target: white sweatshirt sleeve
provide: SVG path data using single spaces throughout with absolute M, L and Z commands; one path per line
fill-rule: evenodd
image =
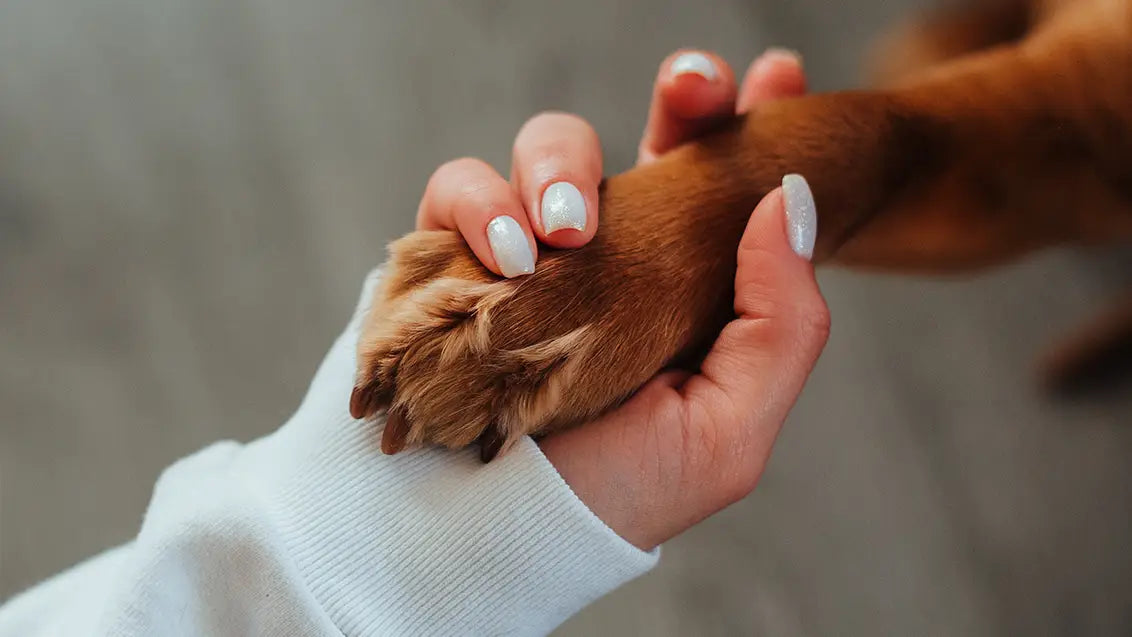
M 641 552 L 611 531 L 578 499 L 530 439 L 496 461 L 483 466 L 473 451 L 416 450 L 387 458 L 377 448 L 383 423 L 362 423 L 347 414 L 359 320 L 376 278 L 371 274 L 352 322 L 327 355 L 297 413 L 278 432 L 248 444 L 220 442 L 174 464 L 161 475 L 137 538 L 54 577 L 0 606 L 0 637 L 51 635 L 543 635 L 597 598 L 652 568 L 659 552 Z

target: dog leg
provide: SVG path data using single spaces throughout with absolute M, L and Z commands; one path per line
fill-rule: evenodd
M 891 32 L 881 37 L 868 54 L 865 67 L 868 77 L 875 86 L 890 85 L 954 58 L 996 46 L 1015 42 L 1023 38 L 1030 28 L 1035 17 L 1031 0 L 978 0 L 932 11 L 897 27 Z
M 1132 235 L 1132 183 L 1125 171 L 1132 159 L 1132 42 L 1123 23 L 1105 20 L 1110 29 L 1070 23 L 1063 29 L 1046 29 L 1044 38 L 966 58 L 891 89 L 818 95 L 771 103 L 652 163 L 607 180 L 601 191 L 602 226 L 592 242 L 574 251 L 544 251 L 534 275 L 501 281 L 482 268 L 455 232 L 416 233 L 394 244 L 385 282 L 365 323 L 358 350 L 359 371 L 350 411 L 359 418 L 390 409 L 383 447 L 390 452 L 422 442 L 461 447 L 483 439 L 489 458 L 525 434 L 541 434 L 588 420 L 617 404 L 672 360 L 691 358 L 710 344 L 731 315 L 737 244 L 753 207 L 789 172 L 809 177 L 820 215 L 815 259 L 903 271 L 948 270 L 986 266 L 1046 245 Z

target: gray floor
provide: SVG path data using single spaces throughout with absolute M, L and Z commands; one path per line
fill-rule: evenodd
M 345 320 L 364 272 L 380 260 L 384 242 L 408 229 L 423 183 L 434 166 L 457 155 L 478 154 L 505 168 L 510 138 L 526 117 L 546 107 L 580 112 L 602 133 L 611 169 L 629 165 L 656 62 L 676 46 L 692 43 L 715 48 L 738 65 L 769 44 L 785 44 L 804 51 L 819 89 L 852 84 L 862 44 L 908 3 L 749 0 L 667 6 L 640 0 L 558 2 L 321 0 L 0 0 L 0 598 L 134 533 L 156 473 L 173 460 L 219 437 L 249 439 L 273 429 L 293 410 L 317 361 Z M 1120 255 L 1053 254 L 975 281 L 913 281 L 828 272 L 821 277 L 836 324 L 828 350 L 792 417 L 762 487 L 754 496 L 668 546 L 658 570 L 589 608 L 560 634 L 739 635 L 1125 635 L 1132 633 L 1132 396 L 1118 395 L 1081 404 L 1052 403 L 1035 392 L 1030 373 L 1034 353 L 1101 304 L 1130 269 Z

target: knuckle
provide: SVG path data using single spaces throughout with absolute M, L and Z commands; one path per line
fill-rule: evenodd
M 441 199 L 452 199 L 456 200 L 474 197 L 481 199 L 497 200 L 503 198 L 507 190 L 505 181 L 497 175 L 492 167 L 481 159 L 468 157 L 453 160 L 441 165 L 434 173 L 427 189 L 445 194 Z
M 464 157 L 449 161 L 438 167 L 428 181 L 418 212 L 418 225 L 459 225 L 460 221 L 476 218 L 481 214 L 502 212 L 518 218 L 515 197 L 510 185 L 488 164 L 479 158 Z
M 807 342 L 814 342 L 824 344 L 828 339 L 831 329 L 831 315 L 827 305 L 820 297 L 802 304 L 798 309 L 798 323 L 801 337 Z
M 419 229 L 440 227 L 449 228 L 453 222 L 449 217 L 456 193 L 460 192 L 471 175 L 482 174 L 482 168 L 487 165 L 481 160 L 470 157 L 462 157 L 445 162 L 436 168 L 430 176 L 425 186 L 417 211 L 416 222 Z
M 742 246 L 738 255 L 738 269 L 735 301 L 740 314 L 758 317 L 776 317 L 785 311 L 783 306 L 787 299 L 778 255 L 764 248 L 757 246 Z
M 779 328 L 791 327 L 799 332 L 799 336 L 809 341 L 819 341 L 824 344 L 831 330 L 831 316 L 827 305 L 817 289 L 799 291 L 792 278 L 782 273 L 779 255 L 760 247 L 744 247 L 739 254 L 740 267 L 745 273 L 736 290 L 736 309 L 739 314 L 753 318 L 769 319 L 782 324 Z
M 490 170 L 490 166 L 480 159 L 472 157 L 463 157 L 444 162 L 433 173 L 429 181 L 429 186 L 452 179 L 463 179 L 470 175 L 477 175 L 482 173 L 485 169 Z
M 561 148 L 576 145 L 591 145 L 597 142 L 597 133 L 587 121 L 578 115 L 557 111 L 545 111 L 534 116 L 524 124 L 516 138 L 515 148 L 517 152 L 528 152 L 539 153 L 548 148 Z
M 780 258 L 778 254 L 755 242 L 742 241 L 739 247 L 737 257 L 739 267 L 751 270 L 753 272 L 760 273 L 766 271 L 778 271 L 777 264 Z
M 549 128 L 554 118 L 554 112 L 540 112 L 529 119 L 522 125 L 516 137 L 515 144 L 516 152 L 527 146 L 529 146 L 532 140 L 543 135 L 545 131 Z

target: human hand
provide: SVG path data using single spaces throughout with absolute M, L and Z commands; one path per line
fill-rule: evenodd
M 556 248 L 577 248 L 591 240 L 598 227 L 598 186 L 603 177 L 602 151 L 597 133 L 584 119 L 567 113 L 551 112 L 539 114 L 524 124 L 513 143 L 511 178 L 507 179 L 480 158 L 460 158 L 441 165 L 429 179 L 417 212 L 417 230 L 458 230 L 483 265 L 495 273 L 508 277 L 521 276 L 534 271 L 539 243 Z M 714 55 L 690 50 L 674 52 L 661 65 L 654 89 L 645 132 L 639 147 L 638 163 L 648 163 L 675 147 L 710 129 L 718 119 L 749 110 L 764 101 L 795 96 L 805 93 L 805 79 L 798 56 L 788 51 L 773 48 L 751 64 L 740 86 L 727 63 Z
M 542 440 L 542 450 L 579 497 L 610 527 L 640 548 L 654 547 L 748 494 L 756 485 L 778 432 L 826 341 L 829 316 L 806 258 L 813 239 L 813 205 L 804 180 L 792 178 L 758 204 L 739 247 L 735 294 L 736 319 L 724 329 L 697 375 L 671 371 L 655 379 L 626 404 L 597 421 Z M 562 249 L 584 245 L 598 229 L 597 189 L 603 170 L 597 133 L 579 117 L 552 112 L 533 118 L 521 129 L 516 141 L 510 182 L 480 160 L 463 159 L 443 165 L 431 178 L 418 213 L 419 229 L 458 229 L 485 267 L 508 277 L 531 273 L 536 266 L 537 241 Z M 687 51 L 671 55 L 661 66 L 639 155 L 645 163 L 712 127 L 714 119 L 754 108 L 762 101 L 799 95 L 806 87 L 798 57 L 774 50 L 752 63 L 740 87 L 726 63 L 714 55 Z

